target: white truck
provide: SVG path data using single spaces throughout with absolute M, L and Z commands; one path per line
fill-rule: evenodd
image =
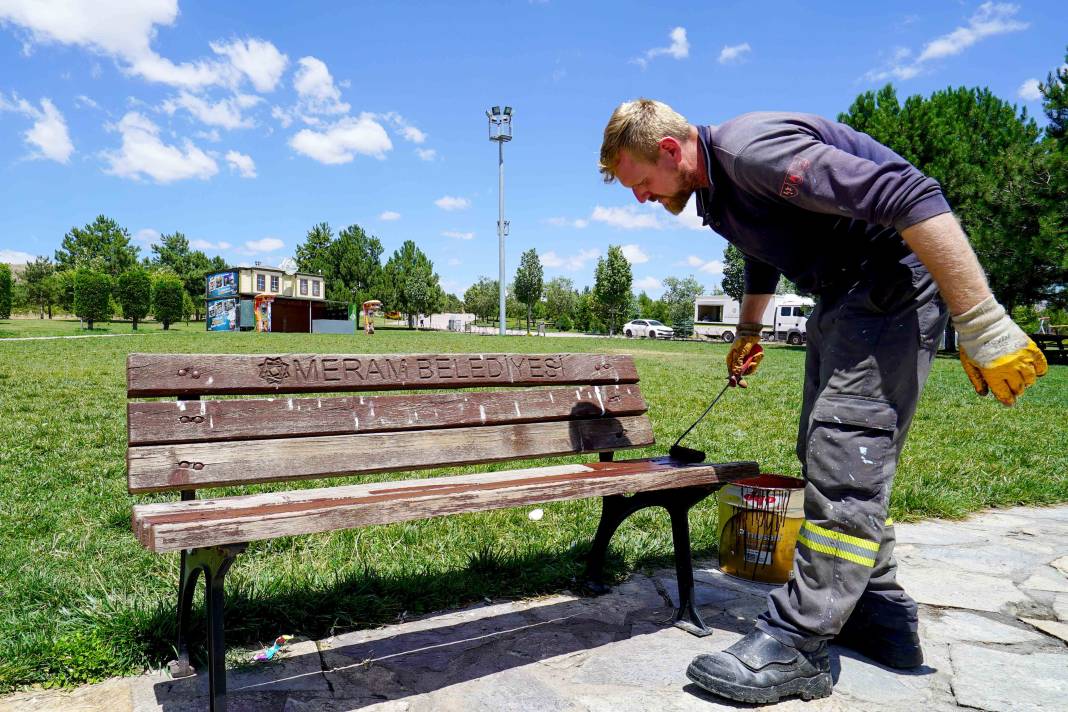
M 773 295 L 761 319 L 763 326 L 762 337 L 797 345 L 804 343 L 806 336 L 806 324 L 808 315 L 814 306 L 814 299 L 793 294 Z M 694 333 L 710 339 L 719 338 L 728 343 L 734 340 L 739 320 L 740 308 L 739 302 L 726 295 L 703 295 L 696 298 L 694 309 Z

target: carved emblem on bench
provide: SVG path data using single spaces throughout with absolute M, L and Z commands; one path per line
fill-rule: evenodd
M 274 357 L 267 357 L 258 365 L 260 366 L 259 377 L 268 383 L 273 384 L 278 384 L 290 376 L 288 364 L 283 359 Z

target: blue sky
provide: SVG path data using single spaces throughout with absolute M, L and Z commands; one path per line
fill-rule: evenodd
M 515 106 L 515 140 L 505 147 L 509 280 L 524 249 L 538 249 L 548 278 L 563 276 L 590 285 L 596 260 L 612 244 L 624 245 L 639 288 L 658 296 L 664 277 L 693 274 L 707 286 L 718 284 L 724 239 L 696 225 L 692 211 L 677 220 L 655 205 L 638 206 L 625 188 L 603 185 L 595 167 L 604 123 L 618 102 L 642 95 L 665 100 L 695 123 L 716 123 L 750 110 L 795 110 L 835 116 L 859 93 L 893 80 L 901 96 L 955 86 L 984 85 L 1042 117 L 1034 82 L 1064 61 L 1068 8 L 1064 2 L 743 3 L 516 2 L 323 3 L 197 3 L 173 0 L 0 0 L 0 261 L 22 262 L 29 256 L 54 253 L 66 231 L 104 213 L 129 229 L 144 252 L 160 232 L 183 231 L 197 247 L 235 263 L 277 263 L 300 243 L 311 224 L 327 220 L 336 230 L 356 222 L 381 239 L 387 254 L 411 238 L 431 257 L 447 291 L 461 293 L 481 275 L 497 275 L 497 150 L 487 139 L 485 109 L 495 104 Z

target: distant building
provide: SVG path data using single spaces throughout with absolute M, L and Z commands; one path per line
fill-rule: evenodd
M 265 326 L 265 331 L 311 333 L 315 320 L 329 319 L 337 309 L 331 309 L 325 298 L 325 282 L 321 275 L 296 272 L 256 264 L 252 266 L 239 266 L 206 275 L 206 294 L 207 331 L 255 330 L 259 320 Z

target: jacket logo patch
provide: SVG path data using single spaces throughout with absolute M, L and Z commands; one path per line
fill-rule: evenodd
M 781 196 L 787 198 L 794 198 L 798 193 L 800 188 L 804 181 L 804 175 L 810 165 L 808 160 L 801 158 L 795 158 L 788 168 L 785 175 L 780 191 Z

